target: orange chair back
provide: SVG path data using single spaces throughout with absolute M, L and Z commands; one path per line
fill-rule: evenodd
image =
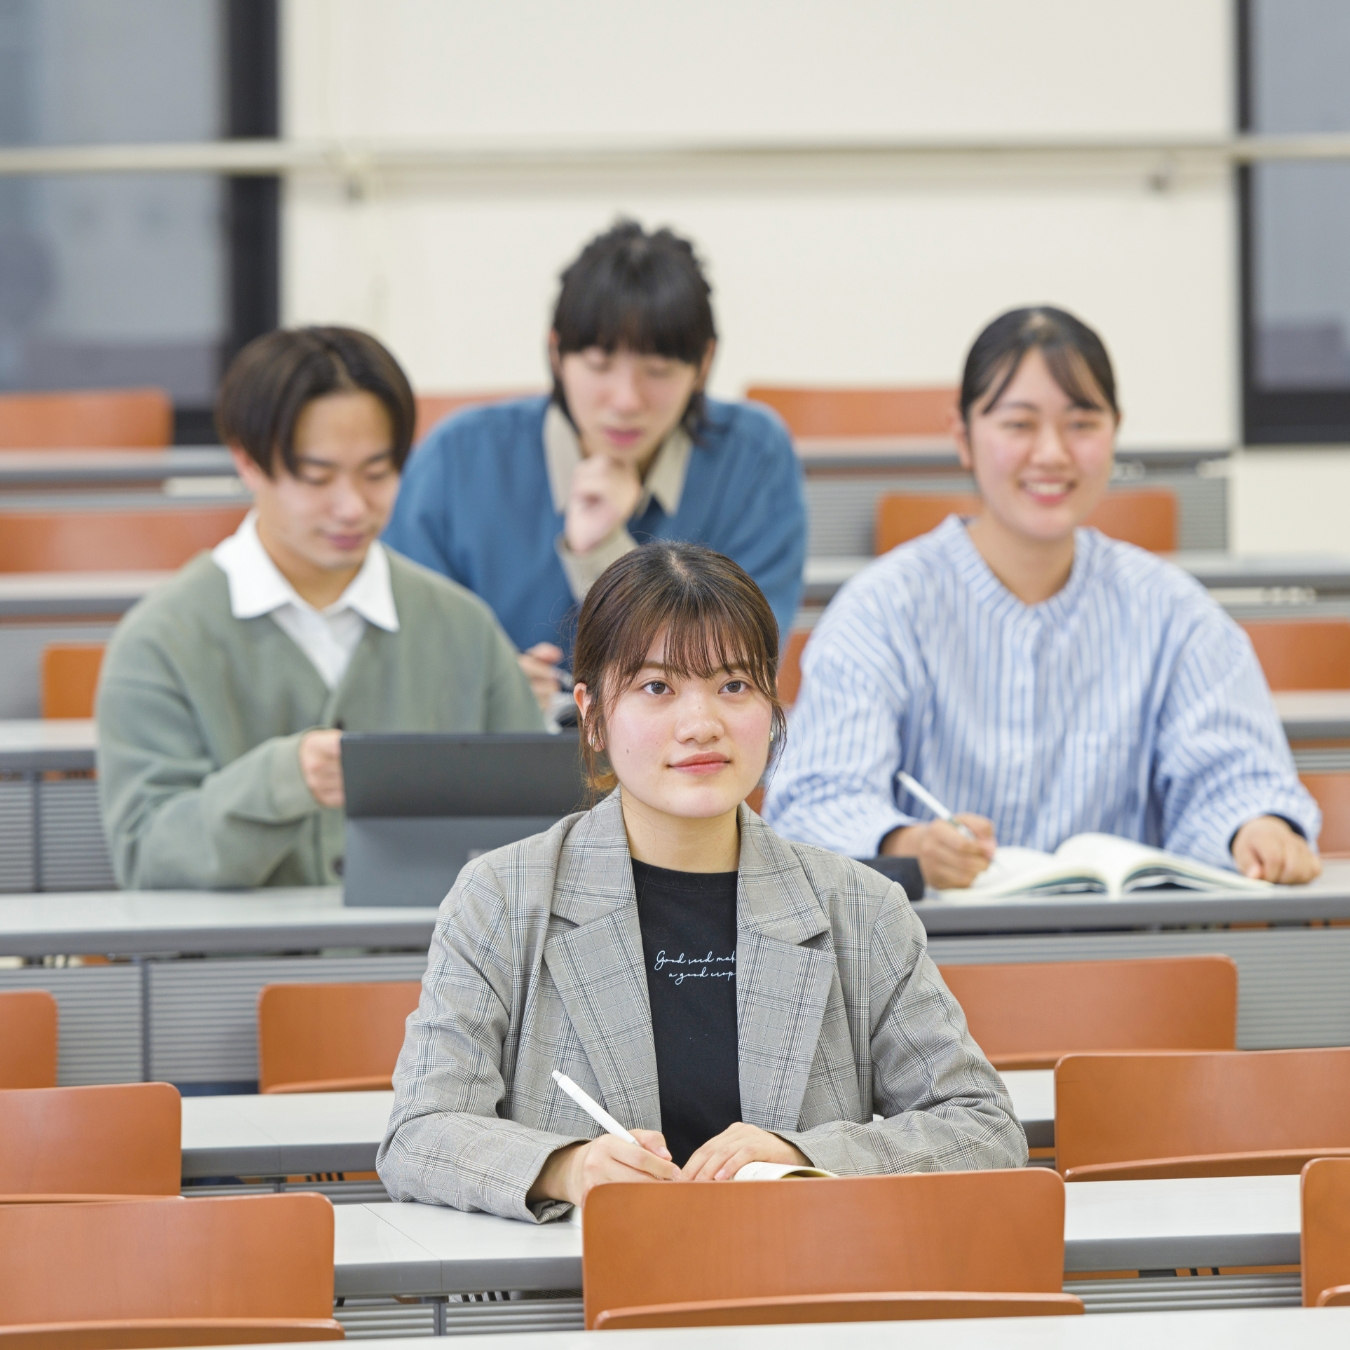
M 745 391 L 748 399 L 768 405 L 780 415 L 794 437 L 812 438 L 897 437 L 948 437 L 951 432 L 951 419 L 957 405 L 958 391 L 950 387 L 927 387 L 831 388 L 780 386 L 752 386 Z
M 57 1079 L 58 1045 L 58 1007 L 55 999 L 49 992 L 38 990 L 0 992 L 0 1090 L 43 1088 L 55 1088 Z
M 1177 545 L 1177 508 L 1175 494 L 1165 489 L 1124 489 L 1108 493 L 1084 522 L 1109 536 L 1154 552 L 1173 552 Z M 877 500 L 873 550 L 879 555 L 935 528 L 950 515 L 975 515 L 980 509 L 980 499 L 974 494 L 901 493 L 884 495 Z
M 258 1007 L 259 1061 L 259 1088 L 262 1093 L 388 1089 L 404 1036 L 406 1019 L 417 1006 L 421 987 L 419 981 L 393 982 L 270 985 L 261 990 Z
M 43 719 L 87 719 L 93 716 L 96 691 L 106 646 L 102 643 L 64 643 L 47 645 L 43 650 L 41 664 L 41 706 Z
M 143 388 L 0 395 L 0 449 L 83 448 L 162 448 L 173 444 L 173 408 L 167 392 L 157 388 Z
M 1322 813 L 1322 828 L 1318 840 L 1319 851 L 1325 856 L 1350 854 L 1350 773 L 1310 773 L 1300 773 L 1300 780 L 1316 801 Z
M 780 658 L 778 676 L 778 694 L 784 705 L 791 708 L 800 693 L 802 675 L 801 662 L 805 647 L 810 636 L 810 630 L 795 630 L 789 633 Z
M 0 514 L 0 573 L 87 571 L 147 571 L 175 569 L 235 531 L 248 508 L 234 505 L 134 510 L 7 511 Z
M 1067 1180 L 1104 1180 L 1167 1177 L 1297 1173 L 1311 1157 L 1350 1153 L 1350 1048 L 1247 1052 L 1069 1055 L 1056 1065 L 1056 1164 Z
M 1350 1159 L 1319 1159 L 1307 1164 L 1303 1170 L 1301 1184 L 1301 1263 L 1303 1302 L 1305 1306 L 1344 1306 L 1350 1303 Z
M 28 1329 L 35 1345 L 124 1346 L 214 1344 L 261 1340 L 340 1339 L 343 1330 L 332 1318 L 334 1278 L 334 1223 L 331 1202 L 317 1193 L 81 1205 L 11 1206 L 0 1208 L 0 1320 L 17 1339 Z M 164 1339 L 165 1323 L 175 1323 L 186 1338 Z
M 165 1083 L 141 1083 L 118 1085 L 36 1088 L 0 1092 L 0 1197 L 49 1198 L 89 1196 L 178 1196 L 181 1183 L 181 1104 L 178 1090 Z
M 1272 691 L 1350 689 L 1350 619 L 1326 619 L 1322 620 L 1250 621 L 1241 624 L 1250 639 Z
M 1060 1180 L 1044 1168 L 1023 1170 L 684 1186 L 608 1185 L 594 1189 L 586 1201 L 583 1228 L 583 1267 L 586 1328 L 595 1328 L 603 1314 L 661 1309 L 697 1316 L 708 1301 L 814 1299 L 844 1294 L 965 1293 L 1039 1295 L 1062 1304 L 1064 1197 Z M 1076 1298 L 1064 1306 L 1081 1309 Z
M 417 444 L 445 417 L 466 407 L 499 402 L 538 395 L 540 390 L 508 391 L 449 394 L 420 394 L 415 397 L 416 415 L 413 444 Z
M 1225 955 L 1196 957 L 987 965 L 946 965 L 939 971 L 965 1013 L 972 1036 L 999 1070 L 1050 1068 L 1066 1053 L 1129 1050 L 1232 1050 L 1236 1043 L 1238 975 L 1235 963 Z

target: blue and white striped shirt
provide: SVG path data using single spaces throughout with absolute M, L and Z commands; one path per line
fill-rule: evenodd
M 766 796 L 765 817 L 782 835 L 856 856 L 873 856 L 890 830 L 932 817 L 895 784 L 900 769 L 910 773 L 954 811 L 972 811 L 991 818 L 999 842 L 1051 850 L 1077 832 L 1104 831 L 1231 868 L 1230 839 L 1243 822 L 1267 813 L 1286 817 L 1314 841 L 1321 822 L 1316 805 L 1301 785 L 1262 673 L 1247 637 L 1191 577 L 1152 554 L 1079 528 L 1071 576 L 1061 591 L 1043 603 L 1027 606 L 1005 588 L 978 553 L 961 519 L 952 517 L 936 530 L 877 559 L 839 593 L 812 634 L 804 655 L 802 692 L 791 717 L 787 744 Z

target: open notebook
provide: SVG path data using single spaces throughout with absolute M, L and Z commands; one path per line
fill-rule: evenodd
M 1079 893 L 1116 898 L 1157 887 L 1176 887 L 1194 891 L 1257 892 L 1273 889 L 1272 883 L 1247 878 L 1234 871 L 1218 868 L 1119 837 L 1086 832 L 1068 839 L 1052 854 L 1033 849 L 1009 846 L 997 848 L 993 862 L 969 887 L 938 892 L 944 901 L 975 903 L 1017 895 L 1041 895 Z

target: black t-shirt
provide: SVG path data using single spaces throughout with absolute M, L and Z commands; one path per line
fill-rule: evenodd
M 682 1167 L 697 1148 L 741 1119 L 735 974 L 737 873 L 685 873 L 632 861 L 653 1026 L 663 1133 L 675 1163 Z

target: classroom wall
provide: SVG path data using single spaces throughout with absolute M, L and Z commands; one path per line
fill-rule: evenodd
M 965 0 L 958 6 L 915 0 L 685 0 L 679 7 L 634 0 L 500 0 L 489 6 L 426 0 L 286 0 L 283 36 L 285 134 L 297 138 L 434 139 L 481 155 L 476 171 L 301 176 L 288 181 L 284 220 L 284 318 L 370 326 L 391 344 L 422 389 L 520 389 L 544 385 L 543 339 L 558 270 L 585 240 L 622 212 L 688 232 L 709 262 L 722 338 L 713 391 L 734 396 L 749 382 L 954 383 L 966 344 L 982 324 L 1005 306 L 1047 300 L 1075 309 L 1104 332 L 1117 363 L 1126 419 L 1121 442 L 1134 446 L 1231 446 L 1238 436 L 1236 233 L 1231 187 L 1223 172 L 1168 172 L 1155 157 L 1117 163 L 973 165 L 949 154 L 924 162 L 801 150 L 904 142 L 1206 138 L 1230 132 L 1234 105 L 1230 0 L 1137 0 L 1132 5 L 1082 4 L 1080 0 Z M 1235 545 L 1318 548 L 1286 487 L 1342 459 L 1323 450 L 1300 477 L 1253 454 L 1233 466 Z M 642 159 L 642 152 L 694 146 L 746 149 L 732 164 Z M 579 161 L 520 162 L 518 151 L 550 147 L 584 153 Z M 583 157 L 598 146 L 637 152 L 618 169 Z

